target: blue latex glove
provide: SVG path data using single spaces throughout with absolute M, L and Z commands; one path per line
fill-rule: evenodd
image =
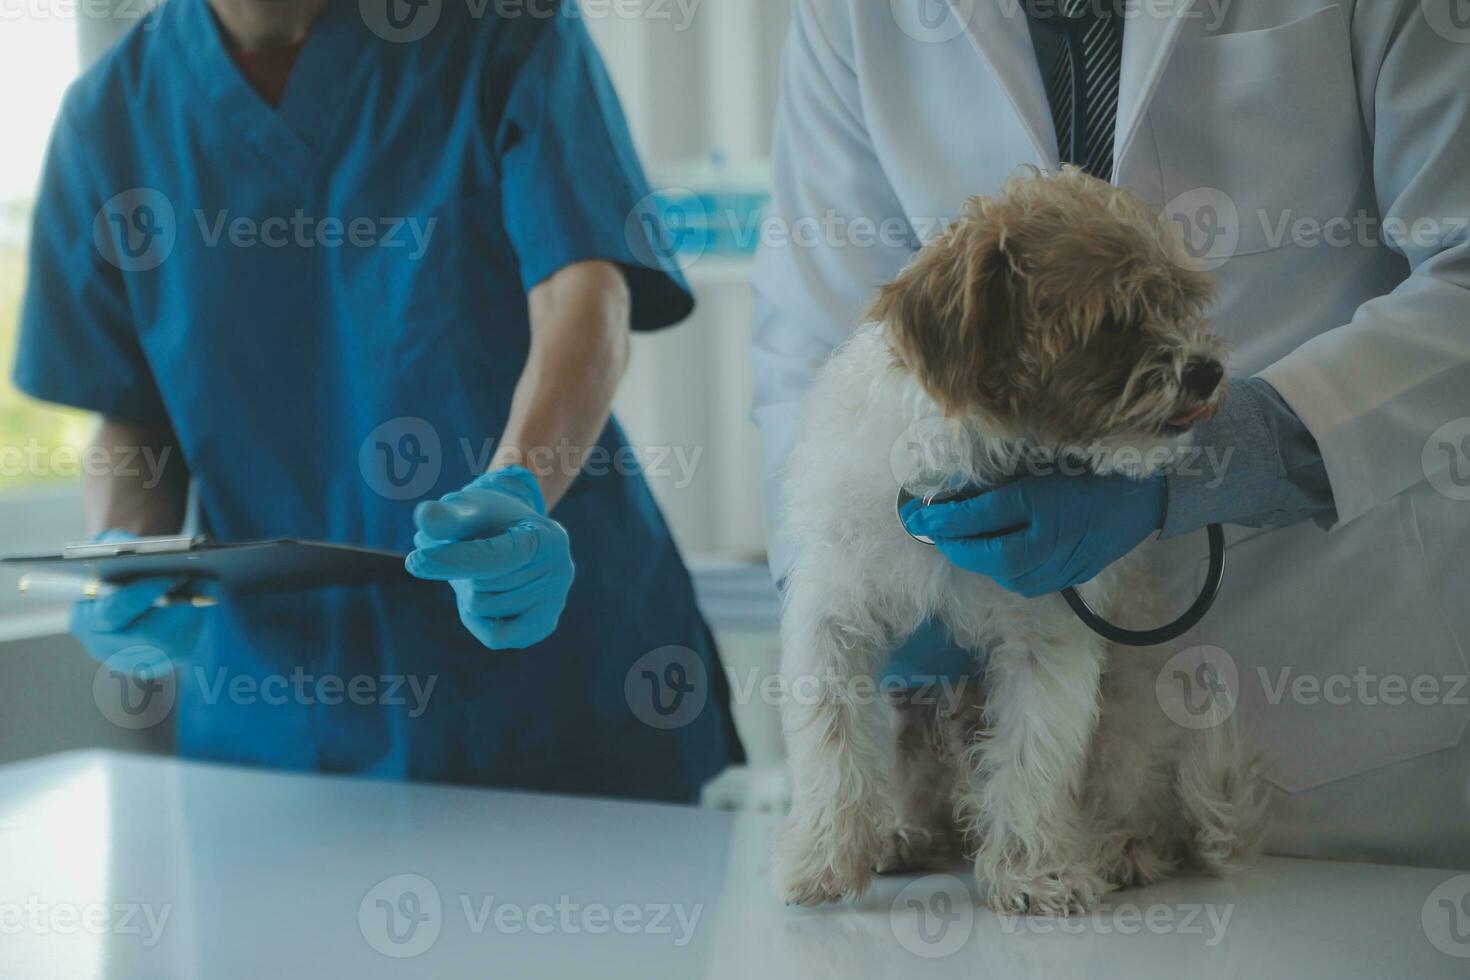
M 575 575 L 567 533 L 561 525 L 547 517 L 544 501 L 534 476 L 523 468 L 513 467 L 486 474 L 459 491 L 417 506 L 415 548 L 405 561 L 408 572 L 422 579 L 449 581 L 457 596 L 461 620 L 473 635 L 492 650 L 526 648 L 548 638 L 556 628 Z
M 938 686 L 944 678 L 955 684 L 973 680 L 983 671 L 974 654 L 958 646 L 942 623 L 930 619 L 924 623 L 894 652 L 879 675 L 881 682 L 902 684 L 905 689 L 921 689 Z
M 992 578 L 1004 588 L 1027 598 L 1044 596 L 1088 582 L 1162 526 L 1167 511 L 1167 490 L 1163 475 L 1142 481 L 1088 473 L 1080 475 L 1029 476 L 966 500 L 925 506 L 917 500 L 905 505 L 902 518 L 911 532 L 934 539 L 940 552 L 956 566 Z
M 185 605 L 161 608 L 155 605 L 171 592 L 188 584 L 188 578 L 148 578 L 131 583 L 100 599 L 79 601 L 73 605 L 69 629 L 98 662 L 109 662 L 117 671 L 154 676 L 187 659 L 198 640 L 208 609 Z M 96 541 L 120 541 L 134 539 L 134 535 L 120 531 L 109 531 Z M 189 590 L 193 594 L 206 594 L 208 590 L 197 585 Z

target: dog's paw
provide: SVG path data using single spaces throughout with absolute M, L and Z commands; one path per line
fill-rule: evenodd
M 1166 879 L 1173 874 L 1177 866 L 1177 861 L 1165 856 L 1153 842 L 1142 840 L 1129 840 L 1113 856 L 1103 858 L 1103 872 L 1108 881 L 1119 887 L 1128 888 L 1146 886 Z
M 1101 898 L 1115 887 L 1100 876 L 1084 867 L 1041 874 L 1025 879 L 1013 879 L 1000 883 L 981 880 L 979 884 L 990 892 L 989 905 L 997 914 L 1012 916 L 1022 915 L 1052 917 L 1065 917 L 1084 914 L 1097 905 Z
M 771 885 L 776 897 L 789 905 L 809 906 L 844 900 L 856 900 L 865 892 L 872 879 L 876 852 L 881 848 L 876 832 L 858 834 L 857 839 L 839 836 L 792 820 L 782 831 L 773 847 L 771 865 Z
M 776 896 L 787 905 L 811 907 L 848 900 L 857 900 L 866 888 L 866 881 L 846 881 L 829 869 L 814 869 L 805 872 L 793 874 L 776 873 L 773 883 Z

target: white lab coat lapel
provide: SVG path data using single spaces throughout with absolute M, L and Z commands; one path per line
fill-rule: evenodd
M 1028 20 L 1020 0 L 947 0 L 953 13 L 1002 86 L 1032 142 L 1036 155 L 1047 169 L 1060 168 L 1059 150 L 1051 109 L 1030 36 Z M 1201 0 L 1135 0 L 1126 28 L 1120 80 L 1119 117 L 1114 159 L 1121 165 L 1135 142 L 1148 107 L 1155 95 L 1190 12 Z
M 954 16 L 965 28 L 967 35 L 991 69 L 1010 101 L 1032 143 L 1036 158 L 1044 169 L 1054 171 L 1060 168 L 1059 152 L 1052 113 L 1030 35 L 1028 20 L 1020 0 L 947 0 Z
M 1150 104 L 1156 94 L 1190 12 L 1201 0 L 1135 0 L 1126 25 L 1121 66 L 1118 125 L 1114 157 L 1119 174 L 1137 137 Z

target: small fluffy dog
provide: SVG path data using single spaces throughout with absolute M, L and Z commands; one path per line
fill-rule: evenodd
M 784 724 L 794 781 L 793 810 L 772 854 L 773 886 L 789 903 L 812 904 L 861 895 L 875 872 L 933 867 L 971 853 L 980 889 L 1001 913 L 1066 915 L 1084 910 L 1113 888 L 1156 881 L 1185 863 L 1218 874 L 1253 845 L 1260 811 L 1251 766 L 1230 723 L 1195 731 L 1170 723 L 1154 681 L 1166 655 L 1157 650 L 1111 650 L 1055 596 L 1026 601 L 906 536 L 894 510 L 900 486 L 919 499 L 959 485 L 997 485 L 1035 465 L 1071 461 L 1141 479 L 1175 458 L 1191 426 L 1223 401 L 1223 346 L 1205 322 L 1214 284 L 1194 269 L 1174 227 L 1128 193 L 1067 167 L 1058 177 L 1017 176 L 998 198 L 972 198 L 960 218 L 880 294 L 867 325 L 831 359 L 810 395 L 803 432 L 787 473 L 787 526 L 795 548 L 783 615 Z M 974 652 L 982 682 L 934 707 L 893 709 L 871 682 L 887 656 L 930 617 L 943 622 L 959 645 Z M 1084 588 L 1090 603 L 1114 623 L 1139 629 L 1162 624 L 1155 589 L 1134 553 Z

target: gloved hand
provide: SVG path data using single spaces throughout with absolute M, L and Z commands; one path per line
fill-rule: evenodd
M 1088 582 L 1162 526 L 1166 515 L 1167 491 L 1163 475 L 1140 481 L 1087 473 L 1078 475 L 1029 476 L 963 501 L 925 506 L 919 500 L 906 504 L 901 518 L 911 532 L 935 540 L 939 551 L 959 568 L 990 577 L 1007 590 L 1032 599 Z
M 70 621 L 70 631 L 99 663 L 118 656 L 111 664 L 119 671 L 155 674 L 167 667 L 163 660 L 176 664 L 187 659 L 197 642 L 209 610 L 189 605 L 155 606 L 169 593 L 189 583 L 188 578 L 147 578 L 121 587 L 110 595 L 94 600 L 80 600 L 74 604 Z M 96 541 L 121 541 L 136 538 L 129 533 L 115 530 L 101 535 Z M 190 590 L 191 594 L 205 594 L 207 590 L 197 587 Z
M 547 516 L 544 501 L 534 475 L 521 467 L 511 467 L 481 476 L 463 490 L 417 506 L 415 548 L 405 561 L 408 572 L 422 579 L 449 581 L 457 596 L 461 620 L 473 635 L 491 649 L 527 648 L 549 637 L 556 628 L 575 575 L 567 532 Z

